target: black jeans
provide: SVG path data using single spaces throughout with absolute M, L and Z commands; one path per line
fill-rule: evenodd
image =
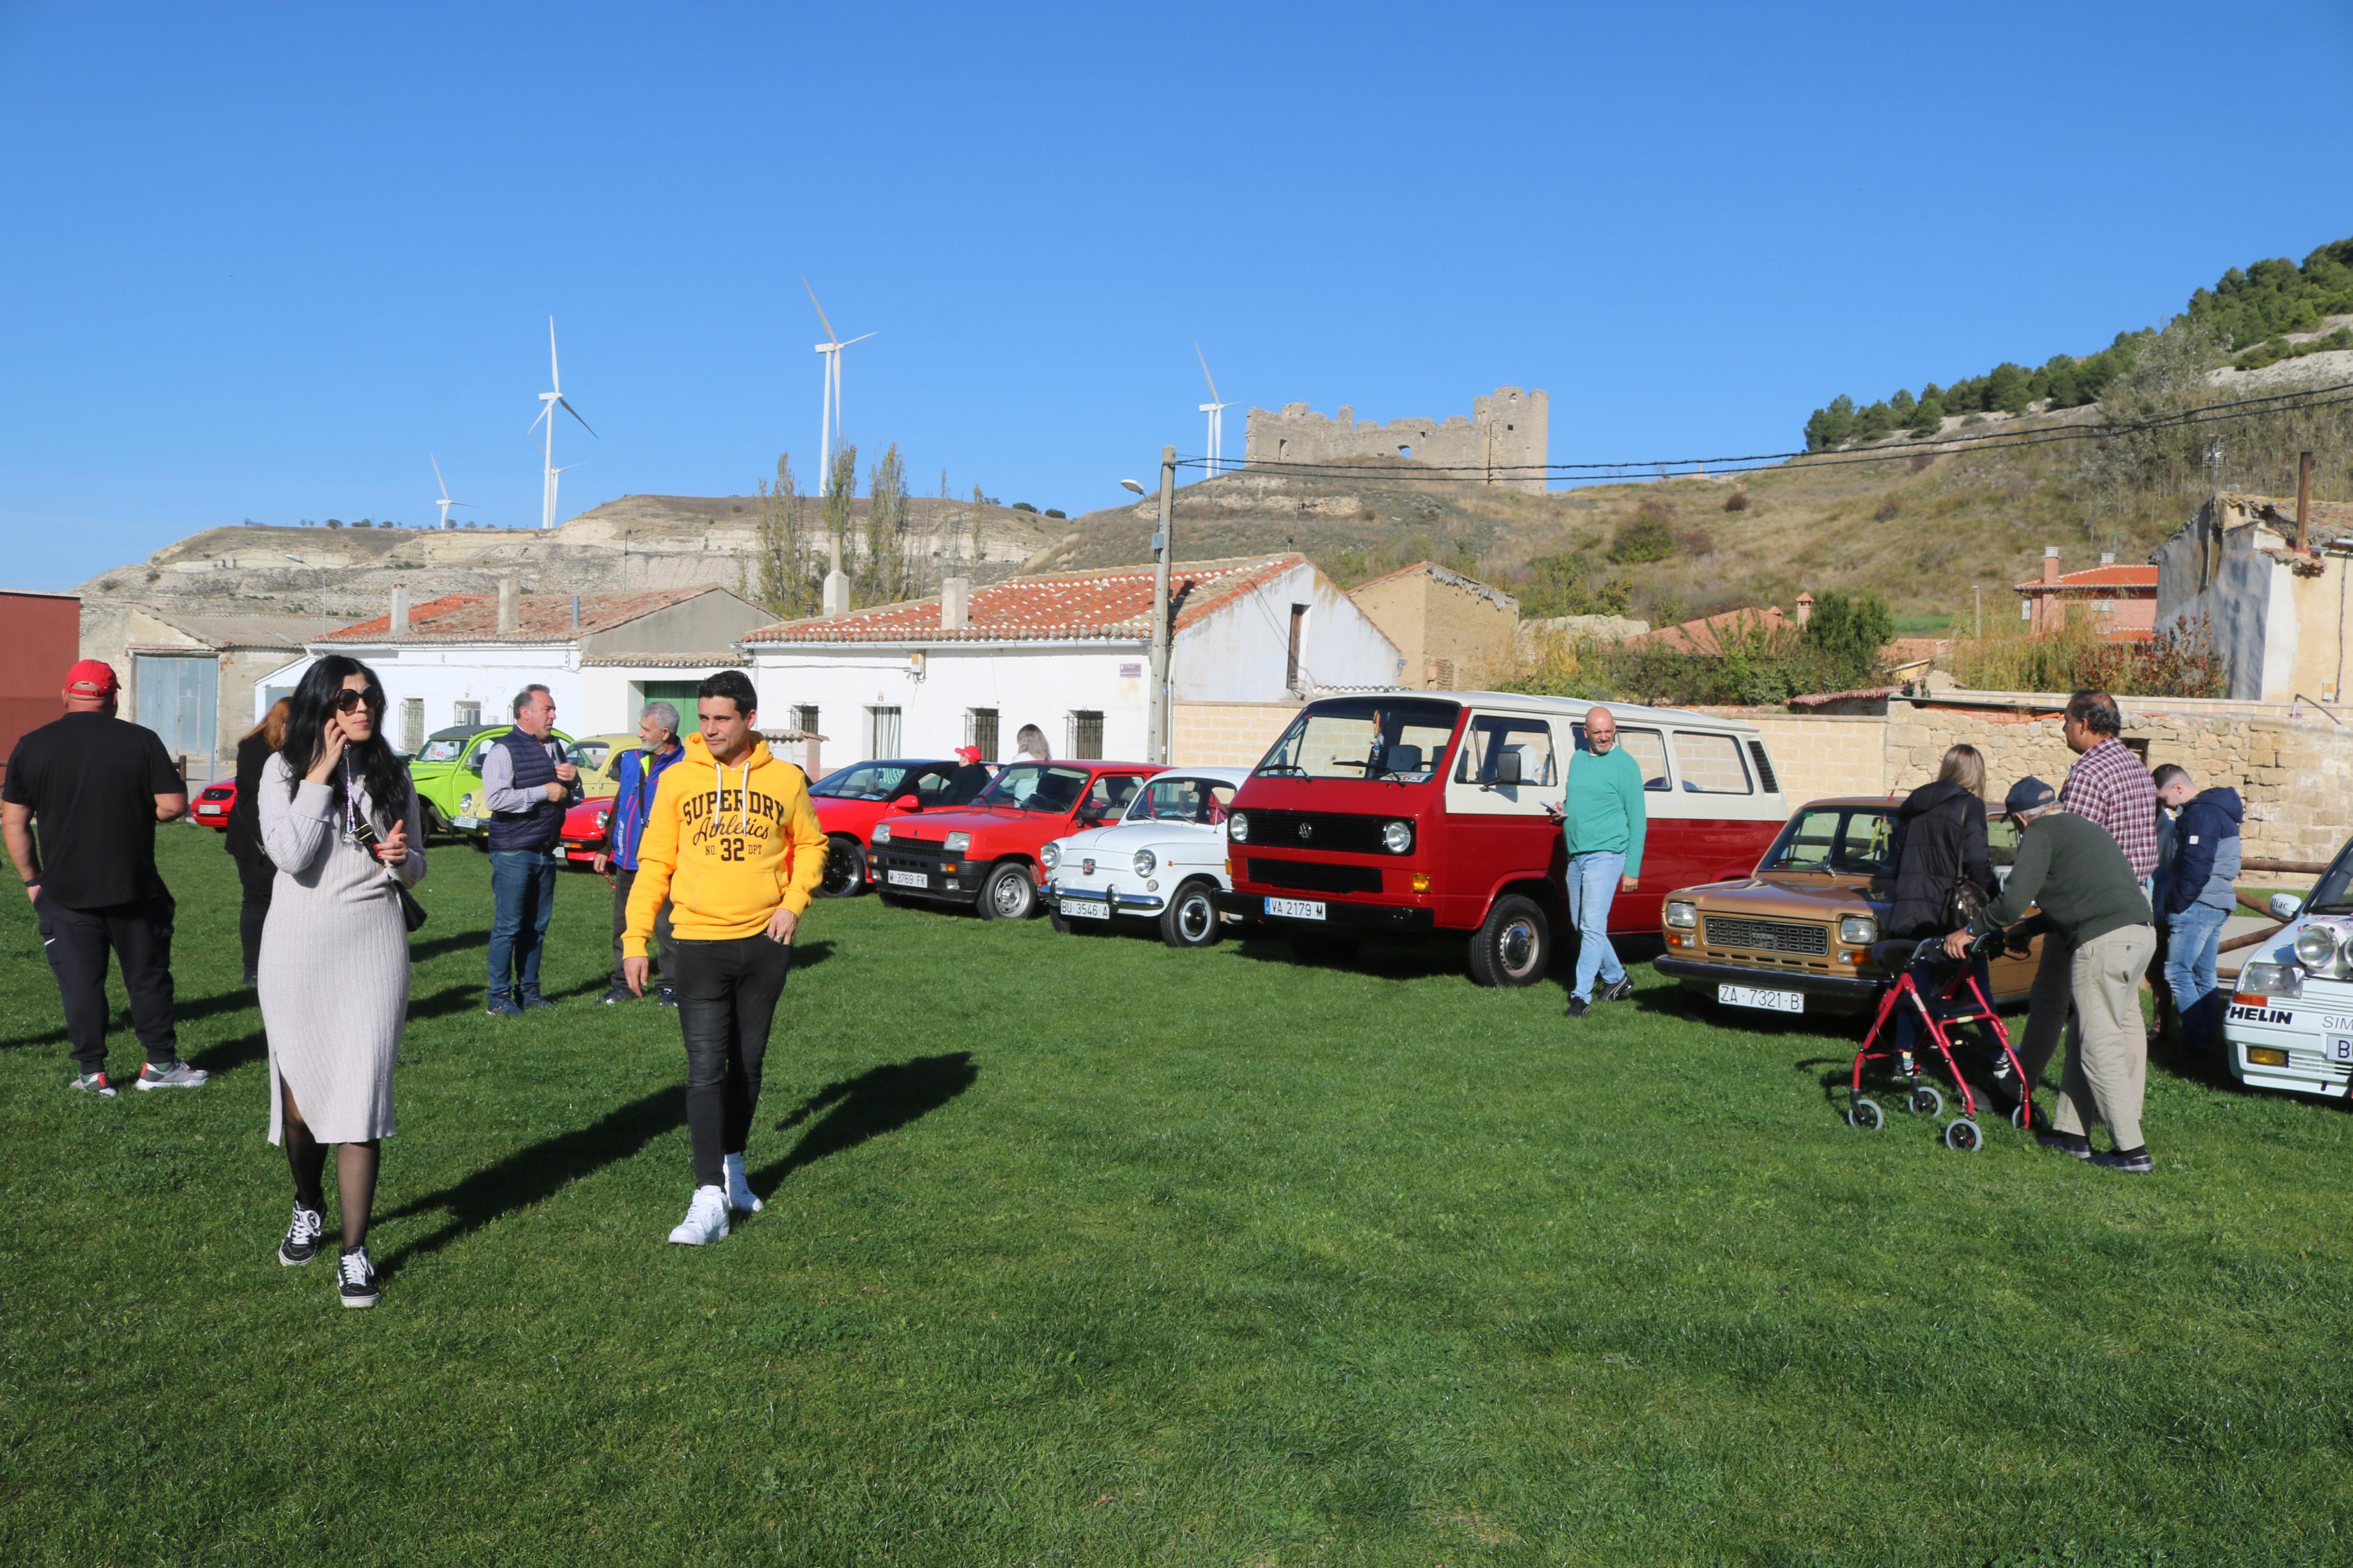
M 762 936 L 703 942 L 674 938 L 669 942 L 670 976 L 679 1012 L 688 1061 L 686 1107 L 697 1186 L 723 1185 L 724 1155 L 744 1152 L 760 1089 L 764 1057 L 776 1009 L 792 966 L 792 948 Z
M 274 863 L 265 858 L 255 861 L 240 858 L 237 861 L 242 893 L 239 918 L 239 931 L 243 958 L 243 974 L 248 978 L 257 974 L 262 932 L 272 898 L 276 870 Z
M 613 957 L 612 982 L 617 987 L 625 984 L 622 971 L 622 944 L 627 924 L 627 910 L 637 871 L 614 868 L 614 882 L 612 931 Z M 670 902 L 666 900 L 657 911 L 649 948 L 649 973 L 657 973 L 666 981 L 673 978 L 665 956 L 665 949 L 672 939 Z
M 71 1055 L 85 1075 L 104 1070 L 109 1009 L 105 991 L 110 949 L 119 963 L 137 1035 L 148 1062 L 164 1068 L 178 1061 L 170 954 L 176 905 L 168 894 L 124 904 L 89 910 L 69 909 L 43 895 L 35 902 L 38 928 L 59 989 Z

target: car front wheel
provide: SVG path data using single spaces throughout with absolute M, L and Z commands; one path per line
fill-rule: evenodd
M 1161 938 L 1170 948 L 1184 949 L 1201 948 L 1215 944 L 1221 934 L 1219 916 L 1213 900 L 1214 883 L 1206 879 L 1196 879 L 1182 885 L 1169 900 L 1159 918 Z
M 852 896 L 863 890 L 867 884 L 868 874 L 865 858 L 858 841 L 845 834 L 828 838 L 824 875 L 820 887 L 821 893 L 829 899 Z
M 1549 966 L 1551 939 L 1548 921 L 1542 908 L 1526 897 L 1509 895 L 1497 900 L 1470 944 L 1470 967 L 1472 979 L 1483 986 L 1523 987 L 1543 977 Z
M 1027 921 L 1036 912 L 1039 902 L 1036 883 L 1027 866 L 1016 860 L 998 863 L 985 881 L 978 900 L 980 913 L 987 920 Z

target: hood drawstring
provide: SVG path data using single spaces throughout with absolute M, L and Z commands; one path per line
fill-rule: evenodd
M 748 752 L 741 773 L 741 795 L 735 832 L 738 837 L 748 835 L 748 804 L 751 759 Z M 714 756 L 714 799 L 712 816 L 713 832 L 723 832 L 723 821 L 724 784 L 724 767 Z

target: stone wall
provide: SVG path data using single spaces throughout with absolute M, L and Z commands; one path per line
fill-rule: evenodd
M 1834 795 L 1875 795 L 1885 792 L 1885 720 L 1883 716 L 1795 715 L 1780 710 L 1710 709 L 1756 724 L 1773 763 L 1781 793 L 1792 805 L 1808 799 Z
M 1452 468 L 1503 470 L 1487 482 L 1533 494 L 1544 494 L 1547 482 L 1542 471 L 1510 472 L 1514 467 L 1548 462 L 1548 395 L 1543 391 L 1504 386 L 1475 399 L 1470 418 L 1456 414 L 1441 421 L 1414 416 L 1382 424 L 1356 422 L 1352 407 L 1343 406 L 1334 419 L 1319 416 L 1305 403 L 1286 405 L 1279 413 L 1259 408 L 1248 409 L 1245 426 L 1245 464 L 1337 462 L 1370 458 L 1399 459 Z
M 1301 709 L 1296 703 L 1176 703 L 1172 713 L 1171 762 L 1179 766 L 1255 766 Z

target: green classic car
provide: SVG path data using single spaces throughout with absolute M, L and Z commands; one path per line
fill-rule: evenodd
M 512 730 L 512 723 L 456 726 L 431 734 L 421 751 L 408 761 L 412 783 L 419 797 L 426 833 L 455 833 L 470 838 L 487 835 L 488 806 L 478 798 L 482 784 L 480 769 L 482 749 Z M 573 739 L 560 731 L 553 731 L 552 736 L 572 749 Z

